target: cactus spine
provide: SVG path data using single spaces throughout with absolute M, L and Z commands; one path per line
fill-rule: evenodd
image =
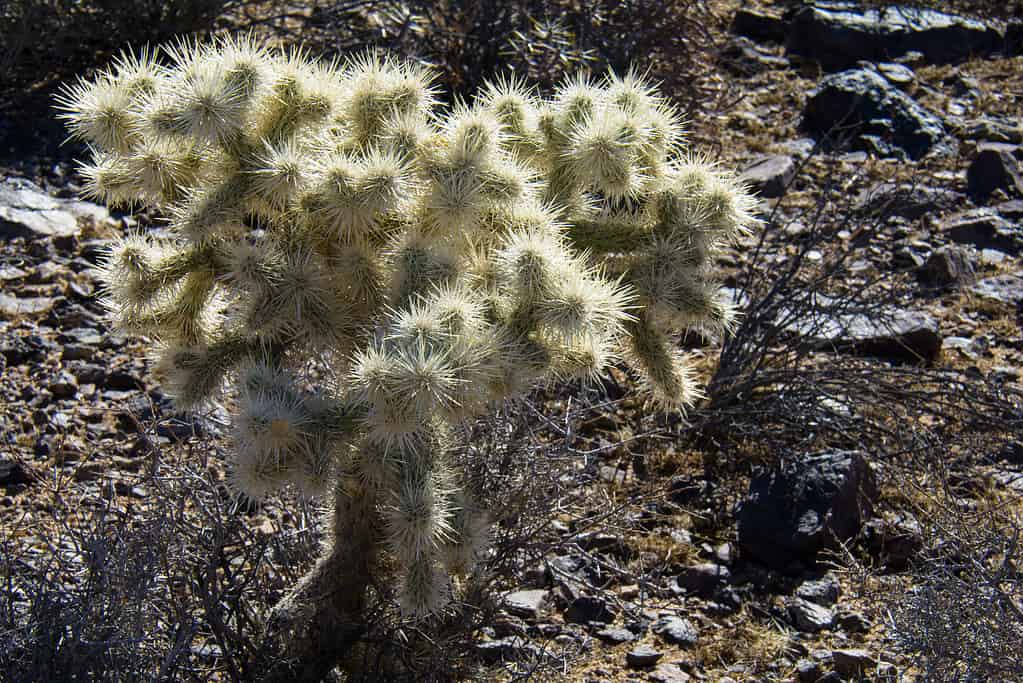
M 67 87 L 59 103 L 72 135 L 92 146 L 93 160 L 82 169 L 91 195 L 111 203 L 154 207 L 169 217 L 169 236 L 128 235 L 112 246 L 102 270 L 109 308 L 119 326 L 159 340 L 158 372 L 184 409 L 229 396 L 237 414 L 231 474 L 237 488 L 256 499 L 290 483 L 306 492 L 368 502 L 387 552 L 396 562 L 401 605 L 409 615 L 423 616 L 444 607 L 452 573 L 468 572 L 486 547 L 483 513 L 448 461 L 453 424 L 548 378 L 594 378 L 619 357 L 636 369 L 662 407 L 681 410 L 699 396 L 690 368 L 674 346 L 675 334 L 692 327 L 725 328 L 732 314 L 710 277 L 716 247 L 751 226 L 751 198 L 733 178 L 686 151 L 678 114 L 635 74 L 569 82 L 545 99 L 513 80 L 493 83 L 471 103 L 440 110 L 426 69 L 372 52 L 343 63 L 317 61 L 300 51 L 272 51 L 245 38 L 181 44 L 120 59 L 96 78 Z

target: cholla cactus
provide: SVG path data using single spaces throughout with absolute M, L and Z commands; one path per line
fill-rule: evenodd
M 396 562 L 402 605 L 409 614 L 426 615 L 444 606 L 451 574 L 470 570 L 485 546 L 484 514 L 447 460 L 453 425 L 548 378 L 594 378 L 619 357 L 636 369 L 663 408 L 684 409 L 699 393 L 674 336 L 689 327 L 726 328 L 732 313 L 710 277 L 715 249 L 751 224 L 751 197 L 730 177 L 685 150 L 679 117 L 651 86 L 633 74 L 571 81 L 545 100 L 514 80 L 493 83 L 471 103 L 439 111 L 428 71 L 372 52 L 343 64 L 318 62 L 299 51 L 270 51 L 247 39 L 224 39 L 208 45 L 190 43 L 119 60 L 106 72 L 68 88 L 60 103 L 72 135 L 92 145 L 93 161 L 83 169 L 90 194 L 111 203 L 155 207 L 170 218 L 169 237 L 128 236 L 112 246 L 102 271 L 110 309 L 119 326 L 159 340 L 159 371 L 183 409 L 223 398 L 237 410 L 232 476 L 237 488 L 257 498 L 290 483 L 309 493 L 334 492 L 380 523 L 377 533 Z

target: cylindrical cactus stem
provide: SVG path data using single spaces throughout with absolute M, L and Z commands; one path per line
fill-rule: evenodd
M 377 564 L 377 550 L 381 525 L 375 490 L 351 484 L 353 479 L 342 476 L 335 486 L 327 533 L 322 554 L 314 567 L 272 611 L 267 621 L 266 635 L 261 653 L 263 660 L 255 666 L 259 683 L 319 683 L 338 662 L 338 658 L 351 649 L 363 635 L 367 625 L 365 620 L 366 594 Z

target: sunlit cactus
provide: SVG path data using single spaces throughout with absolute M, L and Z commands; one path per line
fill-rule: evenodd
M 112 246 L 101 271 L 109 307 L 118 325 L 158 341 L 158 372 L 182 409 L 220 401 L 236 412 L 231 481 L 249 497 L 260 498 L 289 484 L 311 494 L 342 492 L 375 514 L 404 610 L 417 617 L 439 611 L 451 593 L 451 576 L 466 573 L 486 554 L 487 514 L 451 465 L 453 427 L 546 379 L 595 378 L 619 359 L 634 367 L 661 408 L 683 410 L 699 396 L 693 371 L 677 347 L 677 336 L 689 328 L 727 328 L 732 311 L 711 279 L 716 248 L 751 226 L 752 200 L 734 178 L 686 150 L 679 116 L 652 86 L 634 74 L 593 81 L 577 77 L 546 99 L 513 80 L 494 83 L 471 103 L 440 109 L 427 70 L 373 52 L 340 64 L 316 61 L 300 51 L 274 51 L 246 38 L 177 46 L 118 59 L 108 71 L 67 88 L 59 103 L 72 136 L 92 146 L 93 160 L 82 170 L 90 195 L 113 204 L 155 208 L 168 218 L 168 237 L 129 235 Z

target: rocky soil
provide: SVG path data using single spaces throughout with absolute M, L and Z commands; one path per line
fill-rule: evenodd
M 772 279 L 797 253 L 806 264 L 825 266 L 839 253 L 852 263 L 843 282 L 827 281 L 818 295 L 837 299 L 859 290 L 886 293 L 878 306 L 779 320 L 777 326 L 809 348 L 808 367 L 828 367 L 836 357 L 854 357 L 875 367 L 947 369 L 994 387 L 1022 415 L 1023 328 L 1023 43 L 1020 25 L 959 19 L 935 13 L 906 17 L 828 7 L 793 10 L 788 2 L 720 3 L 732 18 L 713 76 L 731 105 L 691 120 L 693 142 L 741 172 L 762 197 L 763 228 L 719 263 L 740 306 L 754 306 L 757 294 L 743 291 L 748 273 Z M 533 670 L 537 680 L 740 681 L 924 680 L 927 665 L 893 626 L 892 612 L 915 581 L 914 560 L 929 542 L 921 505 L 891 477 L 894 467 L 871 452 L 814 441 L 814 424 L 802 424 L 788 452 L 752 457 L 758 445 L 695 437 L 676 419 L 643 415 L 628 378 L 617 371 L 607 384 L 612 396 L 585 411 L 570 436 L 577 461 L 567 471 L 587 490 L 586 507 L 556 508 L 543 530 L 547 551 L 531 555 L 497 581 L 497 616 L 479 630 L 465 658 L 480 667 L 474 677 L 504 679 Z M 45 554 L 61 524 L 94 509 L 137 510 L 166 504 L 153 490 L 152 475 L 227 447 L 223 415 L 178 415 L 149 372 L 148 343 L 110 330 L 92 274 L 106 237 L 153 223 L 74 199 L 79 186 L 70 168 L 22 161 L 0 177 L 0 526 L 4 542 Z M 1019 525 L 1023 487 L 1023 447 L 1017 421 L 992 432 L 988 456 L 957 473 L 973 508 L 993 499 Z M 284 534 L 301 522 L 282 505 L 250 513 L 249 524 Z M 721 340 L 686 338 L 711 375 Z M 555 391 L 536 400 L 554 422 L 566 415 L 564 396 Z M 731 459 L 744 464 L 721 474 L 707 463 Z M 1006 591 L 1023 611 L 1019 574 Z M 224 476 L 218 460 L 201 458 L 215 478 Z

